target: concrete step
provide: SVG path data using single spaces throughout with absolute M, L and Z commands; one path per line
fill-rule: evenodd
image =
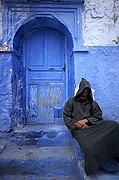
M 9 143 L 8 145 L 7 143 L 5 150 L 1 153 L 0 158 L 0 171 L 1 177 L 3 177 L 7 178 L 8 175 L 16 176 L 20 175 L 25 176 L 35 176 L 47 178 L 62 177 L 71 177 L 75 179 L 76 173 L 76 167 L 75 150 L 73 146 L 69 147 L 44 147 L 30 146 L 19 146 L 15 144 L 11 143 Z

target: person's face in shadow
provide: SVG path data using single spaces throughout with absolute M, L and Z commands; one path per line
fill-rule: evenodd
M 90 89 L 88 87 L 84 89 L 80 95 L 80 99 L 83 101 L 86 101 L 88 99 L 90 91 Z

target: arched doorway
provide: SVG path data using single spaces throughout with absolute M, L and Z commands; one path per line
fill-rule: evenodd
M 39 21 L 31 21 L 19 29 L 14 39 L 14 49 L 19 52 L 19 56 L 16 61 L 14 67 L 14 78 L 16 82 L 15 85 L 15 90 L 13 94 L 15 101 L 14 112 L 18 113 L 14 115 L 16 120 L 15 124 L 38 124 L 63 123 L 62 113 L 64 105 L 68 97 L 72 95 L 74 90 L 73 83 L 73 72 L 72 39 L 70 34 L 65 26 L 58 21 L 55 23 L 56 19 L 52 19 L 48 17 L 43 20 L 41 17 Z M 17 106 L 18 110 L 15 109 Z

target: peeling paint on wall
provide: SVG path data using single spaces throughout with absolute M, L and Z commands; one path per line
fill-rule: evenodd
M 83 21 L 83 31 L 84 45 L 92 45 L 90 46 L 97 45 L 103 46 L 108 45 L 112 45 L 119 44 L 119 1 L 117 0 L 109 0 L 111 1 L 105 0 L 101 0 L 97 1 L 93 0 L 85 0 L 84 8 Z
M 2 15 L 3 7 L 1 1 L 0 2 L 0 42 L 2 39 L 3 32 L 2 25 Z
M 10 51 L 10 47 L 8 46 L 7 42 L 5 42 L 1 45 L 3 46 L 0 46 L 0 52 L 6 51 L 4 52 L 6 52 Z
M 93 0 L 85 0 L 84 6 L 83 19 L 83 26 L 82 24 L 83 34 L 84 46 L 103 45 L 114 45 L 119 44 L 119 1 L 117 0 L 109 0 L 111 1 L 105 0 L 101 0 L 97 1 Z M 0 3 L 0 37 L 1 39 L 3 34 L 2 25 L 2 15 L 3 7 L 1 1 Z M 25 20 L 28 15 L 28 11 L 26 12 L 20 12 L 19 10 L 19 14 L 20 15 L 16 14 L 16 19 L 21 19 L 22 21 Z M 14 27 L 19 25 L 18 24 L 14 24 L 12 28 L 16 28 Z M 77 24 L 81 23 L 78 20 Z M 63 14 L 63 19 L 65 18 Z M 21 22 L 19 21 L 18 21 L 19 23 Z

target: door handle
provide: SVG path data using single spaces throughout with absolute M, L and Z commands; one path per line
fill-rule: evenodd
M 63 68 L 62 66 L 62 70 L 65 71 L 66 69 L 66 65 L 65 63 Z
M 30 66 L 29 68 L 28 66 L 28 70 L 31 70 Z
M 54 68 L 50 68 L 50 71 L 54 71 Z

